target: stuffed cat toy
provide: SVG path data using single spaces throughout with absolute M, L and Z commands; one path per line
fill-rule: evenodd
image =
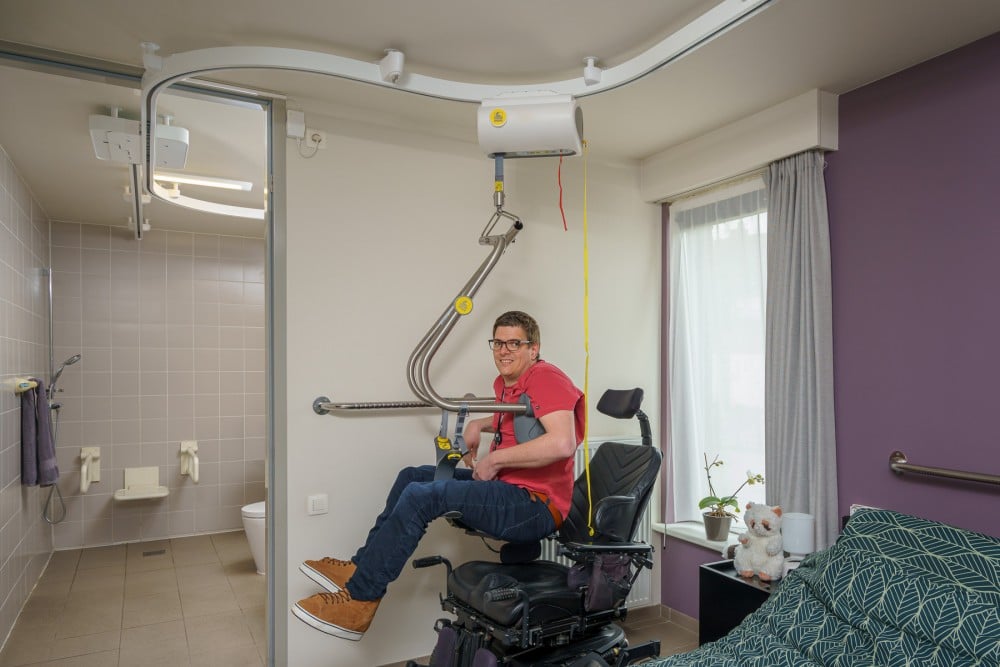
M 782 536 L 780 531 L 782 510 L 780 506 L 770 507 L 764 504 L 748 503 L 744 519 L 748 530 L 739 536 L 734 555 L 734 568 L 741 577 L 750 578 L 756 575 L 762 582 L 782 578 L 784 562 L 782 546 Z

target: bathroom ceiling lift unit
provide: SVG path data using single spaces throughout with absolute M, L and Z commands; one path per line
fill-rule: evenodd
M 640 54 L 618 65 L 604 69 L 598 66 L 596 57 L 588 56 L 579 77 L 557 81 L 521 85 L 472 83 L 449 80 L 406 71 L 404 53 L 390 48 L 379 62 L 367 62 L 331 54 L 286 48 L 237 46 L 208 48 L 162 56 L 157 55 L 158 45 L 143 43 L 142 114 L 141 132 L 146 139 L 151 119 L 155 119 L 158 94 L 175 83 L 223 70 L 254 69 L 281 69 L 323 74 L 436 98 L 479 104 L 489 101 L 493 105 L 499 97 L 505 111 L 515 110 L 507 121 L 519 119 L 527 109 L 513 104 L 516 98 L 566 96 L 574 100 L 628 84 L 684 56 L 769 6 L 775 0 L 724 0 Z M 145 190 L 163 201 L 205 211 L 263 219 L 263 210 L 239 207 L 225 207 L 187 197 L 171 197 L 171 192 L 154 181 L 152 166 L 157 162 L 158 146 L 147 140 L 142 142 Z M 573 142 L 568 149 L 563 141 L 555 148 L 518 143 L 514 149 L 503 150 L 504 146 L 491 143 L 483 147 L 488 154 L 507 153 L 512 157 L 547 154 L 566 155 L 580 152 L 579 142 Z M 490 140 L 511 141 L 522 134 L 524 128 L 519 121 L 505 131 L 486 133 Z M 570 116 L 572 128 L 578 127 L 575 109 Z M 141 193 L 135 192 L 136 208 L 141 208 Z

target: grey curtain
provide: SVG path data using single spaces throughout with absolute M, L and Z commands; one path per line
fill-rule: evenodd
M 827 205 L 823 175 L 824 159 L 821 152 L 809 151 L 772 163 L 764 177 L 768 192 L 768 224 L 765 348 L 765 452 L 767 503 L 781 505 L 784 511 L 810 513 L 816 517 L 816 549 L 823 549 L 835 541 L 839 529 L 833 382 L 831 262 Z

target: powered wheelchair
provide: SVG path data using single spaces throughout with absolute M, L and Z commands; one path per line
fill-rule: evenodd
M 537 558 L 541 551 L 540 545 L 505 544 L 500 551 L 501 562 L 471 561 L 455 568 L 440 555 L 413 560 L 413 567 L 420 568 L 443 564 L 447 571 L 447 593 L 441 597 L 441 608 L 457 618 L 436 621 L 437 642 L 427 666 L 410 661 L 406 667 L 620 667 L 660 654 L 658 640 L 629 647 L 623 629 L 614 622 L 626 617 L 625 599 L 642 568 L 652 568 L 652 546 L 632 541 L 657 477 L 662 454 L 651 446 L 649 419 L 640 409 L 643 393 L 639 388 L 630 390 L 608 390 L 596 406 L 599 412 L 619 419 L 638 419 L 643 445 L 606 442 L 598 447 L 590 463 L 590 503 L 586 471 L 575 481 L 570 512 L 556 534 L 547 538 L 559 541 L 559 553 L 575 564 L 570 566 Z M 450 516 L 448 521 L 463 529 L 459 516 Z M 592 535 L 587 524 L 592 503 Z

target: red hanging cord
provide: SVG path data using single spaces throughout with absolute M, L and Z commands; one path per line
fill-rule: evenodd
M 559 207 L 563 222 L 564 227 L 564 231 L 568 231 L 565 212 L 563 206 L 563 189 L 561 179 L 561 169 L 563 161 L 563 156 L 560 155 L 557 173 L 557 178 L 559 190 Z

